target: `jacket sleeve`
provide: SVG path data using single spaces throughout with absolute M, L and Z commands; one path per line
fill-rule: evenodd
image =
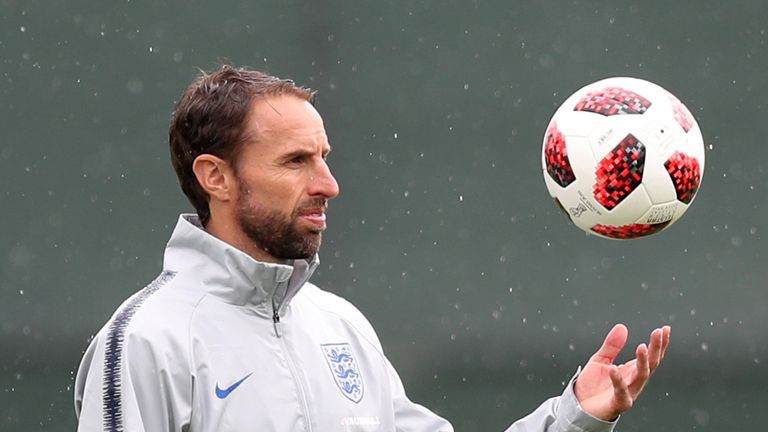
M 451 424 L 446 420 L 424 407 L 409 400 L 405 393 L 404 387 L 400 378 L 396 371 L 389 361 L 385 358 L 391 389 L 392 387 L 392 399 L 395 421 L 395 430 L 398 432 L 453 432 L 454 430 Z
M 593 417 L 582 410 L 579 405 L 573 392 L 573 384 L 578 374 L 574 375 L 561 396 L 550 398 L 527 416 L 513 423 L 505 432 L 612 432 L 617 422 L 606 422 Z M 420 405 L 411 402 L 405 394 L 401 380 L 392 366 L 388 363 L 391 385 L 393 389 L 393 401 L 395 416 L 396 431 L 401 432 L 420 431 L 453 432 L 453 428 L 449 422 Z
M 154 349 L 148 340 L 136 334 L 126 334 L 124 339 L 113 340 L 108 331 L 102 331 L 92 342 L 84 356 L 77 375 L 75 387 L 75 408 L 78 419 L 78 432 L 106 431 L 147 432 L 180 431 L 188 427 L 191 402 L 191 377 L 183 378 L 184 372 L 189 369 L 177 363 L 184 354 L 173 355 L 167 350 Z
M 582 410 L 573 391 L 573 386 L 579 372 L 578 370 L 566 387 L 561 396 L 550 398 L 543 403 L 535 410 L 527 416 L 513 423 L 505 432 L 612 432 L 618 420 L 612 422 L 608 422 L 595 418 Z

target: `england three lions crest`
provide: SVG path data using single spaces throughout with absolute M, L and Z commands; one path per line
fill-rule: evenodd
M 330 368 L 331 373 L 338 387 L 344 396 L 353 402 L 358 403 L 362 400 L 364 392 L 363 382 L 360 370 L 351 347 L 348 343 L 341 343 L 337 344 L 325 344 L 321 345 L 326 361 Z

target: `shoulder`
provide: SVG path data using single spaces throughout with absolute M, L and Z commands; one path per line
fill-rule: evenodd
M 338 295 L 321 289 L 312 283 L 307 283 L 302 289 L 297 297 L 300 302 L 305 302 L 311 305 L 328 319 L 336 319 L 342 321 L 354 331 L 374 345 L 381 352 L 381 345 L 377 335 L 373 327 L 360 310 L 350 302 Z
M 362 313 L 353 304 L 342 297 L 328 291 L 323 290 L 311 283 L 307 283 L 299 293 L 299 297 L 307 300 L 320 309 L 338 315 L 343 318 L 353 321 L 360 321 L 370 325 Z
M 90 344 L 80 364 L 75 382 L 76 411 L 80 415 L 81 428 L 96 430 L 101 416 L 111 416 L 111 420 L 132 422 L 138 419 L 154 421 L 164 403 L 184 404 L 191 392 L 189 342 L 186 317 L 190 316 L 192 299 L 177 288 L 175 274 L 171 272 L 163 272 L 156 279 L 123 302 L 117 309 Z M 135 409 L 140 405 L 150 407 L 146 418 L 144 410 L 138 415 Z M 107 411 L 107 407 L 122 407 L 122 411 Z M 124 417 L 114 417 L 115 412 Z
M 189 318 L 193 309 L 191 298 L 184 299 L 183 290 L 178 289 L 174 272 L 164 272 L 145 287 L 132 295 L 120 305 L 91 342 L 78 370 L 77 381 L 78 393 L 81 397 L 85 389 L 86 377 L 97 378 L 89 380 L 94 383 L 109 382 L 120 382 L 120 376 L 126 368 L 134 370 L 169 370 L 180 371 L 187 370 L 189 347 L 187 333 Z
M 195 294 L 195 290 L 184 289 L 185 283 L 175 272 L 165 271 L 150 283 L 127 299 L 119 306 L 101 332 L 107 343 L 140 342 L 142 346 L 158 347 L 166 349 L 179 349 L 186 345 L 189 323 L 197 304 L 202 296 Z

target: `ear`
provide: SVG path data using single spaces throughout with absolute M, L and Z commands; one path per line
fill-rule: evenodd
M 203 189 L 209 196 L 211 200 L 215 199 L 219 201 L 230 201 L 236 199 L 236 180 L 231 166 L 224 160 L 216 156 L 209 154 L 200 154 L 194 161 L 192 167 L 198 182 Z

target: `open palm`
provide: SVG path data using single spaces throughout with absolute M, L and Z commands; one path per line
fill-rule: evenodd
M 584 411 L 597 418 L 609 421 L 618 417 L 621 413 L 630 409 L 663 358 L 670 341 L 671 328 L 667 326 L 655 329 L 651 334 L 649 344 L 640 344 L 636 349 L 636 358 L 622 365 L 615 365 L 614 361 L 626 343 L 629 330 L 622 324 L 617 324 L 607 335 L 602 346 L 590 359 L 576 381 L 574 390 L 579 403 Z

